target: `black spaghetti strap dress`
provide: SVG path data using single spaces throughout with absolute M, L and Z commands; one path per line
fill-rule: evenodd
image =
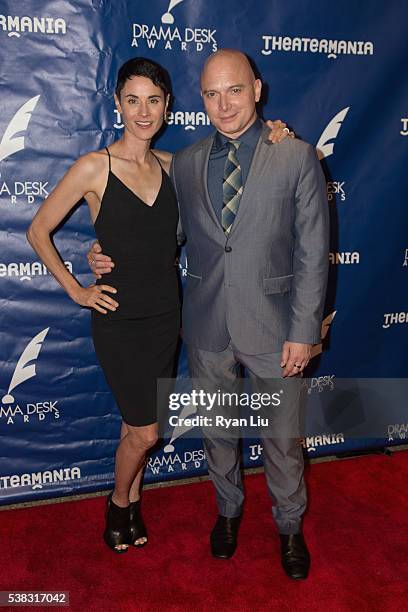
M 115 264 L 114 270 L 97 280 L 97 284 L 107 284 L 117 289 L 117 294 L 108 294 L 118 300 L 119 306 L 115 312 L 109 310 L 106 315 L 92 309 L 92 334 L 97 357 L 120 410 L 124 422 L 132 426 L 143 426 L 155 423 L 158 419 L 158 403 L 157 380 L 172 378 L 180 324 L 180 307 L 176 262 L 176 233 L 178 218 L 178 206 L 172 183 L 161 166 L 162 180 L 160 190 L 153 205 L 147 205 L 112 172 L 110 153 L 106 148 L 109 158 L 109 174 L 99 213 L 94 225 L 97 237 L 104 253 L 110 256 Z

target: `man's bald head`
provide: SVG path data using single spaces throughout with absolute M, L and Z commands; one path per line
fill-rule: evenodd
M 213 125 L 222 133 L 231 138 L 237 138 L 256 120 L 256 103 L 260 98 L 262 84 L 260 80 L 256 78 L 247 56 L 238 50 L 228 49 L 221 49 L 211 55 L 206 61 L 201 74 L 201 94 L 203 98 L 206 110 Z
M 201 74 L 201 83 L 207 70 L 218 70 L 223 68 L 227 65 L 236 67 L 238 69 L 246 72 L 248 77 L 254 82 L 256 79 L 255 75 L 247 56 L 239 50 L 231 49 L 220 49 L 209 56 L 205 62 Z

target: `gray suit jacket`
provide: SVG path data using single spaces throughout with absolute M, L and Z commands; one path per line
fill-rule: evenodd
M 207 185 L 208 162 L 214 134 L 177 153 L 174 158 L 171 173 L 179 203 L 182 232 L 186 238 L 188 272 L 183 304 L 183 339 L 192 346 L 215 352 L 225 349 L 230 339 L 242 353 L 259 354 L 280 351 L 284 340 L 305 343 L 319 343 L 328 269 L 328 209 L 325 180 L 314 147 L 300 140 L 288 138 L 278 145 L 269 144 L 267 137 L 269 130 L 264 127 L 256 148 L 236 218 L 227 240 L 210 200 Z

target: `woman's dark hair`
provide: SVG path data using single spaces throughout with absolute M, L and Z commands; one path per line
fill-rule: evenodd
M 157 86 L 161 88 L 166 98 L 169 93 L 171 96 L 171 82 L 167 71 L 159 64 L 152 60 L 141 57 L 137 57 L 129 60 L 123 64 L 119 70 L 115 92 L 118 98 L 120 98 L 120 94 L 127 80 L 137 76 L 142 76 L 149 79 Z

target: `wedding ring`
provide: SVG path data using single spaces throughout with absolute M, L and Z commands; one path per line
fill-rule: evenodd
M 288 134 L 290 134 L 290 131 L 288 127 L 284 127 L 286 128 L 282 128 L 284 129 L 282 130 Z

